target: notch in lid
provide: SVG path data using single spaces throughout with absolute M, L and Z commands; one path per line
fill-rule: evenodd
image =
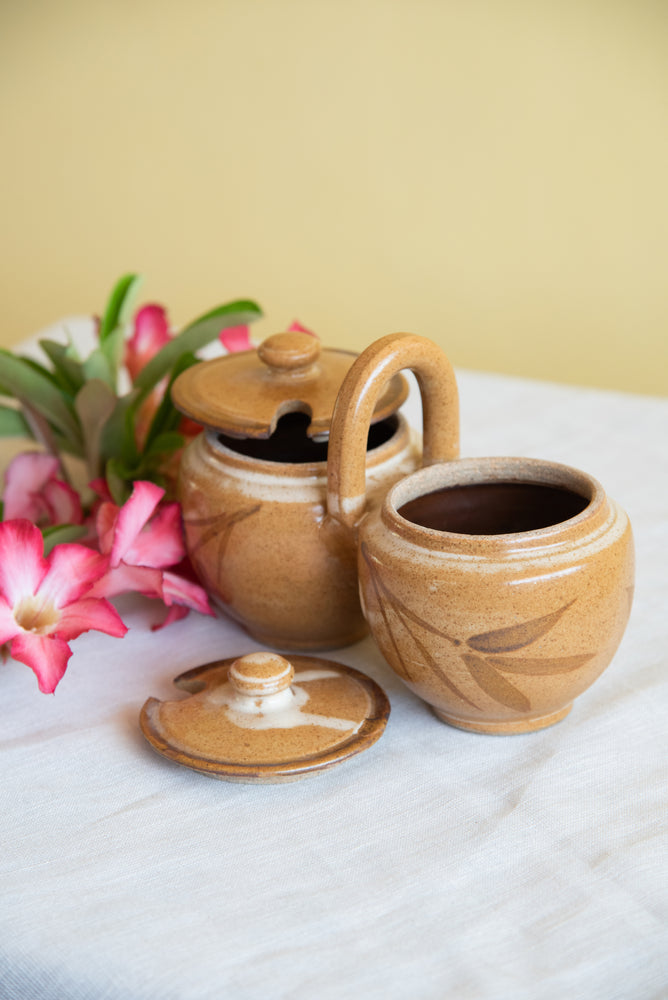
M 179 410 L 198 423 L 231 437 L 242 438 L 269 438 L 281 416 L 294 412 L 306 413 L 311 421 L 306 433 L 311 439 L 328 435 L 335 402 L 342 382 L 357 355 L 345 350 L 322 348 L 319 340 L 308 333 L 290 331 L 273 335 L 264 341 L 257 350 L 229 354 L 196 364 L 179 375 L 172 387 L 172 399 Z M 409 385 L 399 374 L 390 380 L 374 411 L 373 423 L 390 416 L 406 400 Z

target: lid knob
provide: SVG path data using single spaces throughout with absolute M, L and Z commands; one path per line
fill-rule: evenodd
M 242 656 L 234 661 L 229 670 L 228 678 L 237 692 L 248 697 L 265 697 L 276 694 L 290 687 L 294 674 L 294 668 L 290 662 L 278 654 L 267 652 L 257 652 Z
M 297 331 L 291 331 L 273 335 L 266 339 L 258 349 L 259 358 L 272 369 L 279 372 L 292 372 L 310 367 L 319 357 L 321 348 L 320 341 L 315 336 Z

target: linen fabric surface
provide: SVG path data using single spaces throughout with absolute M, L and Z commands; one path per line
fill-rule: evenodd
M 391 673 L 371 639 L 323 655 L 365 671 L 386 690 L 393 708 L 385 734 L 372 749 L 328 772 L 283 786 L 229 784 L 179 767 L 155 754 L 139 733 L 138 714 L 147 697 L 178 698 L 172 678 L 197 664 L 262 648 L 232 622 L 193 615 L 161 632 L 149 628 L 162 614 L 156 602 L 125 597 L 116 602 L 130 630 L 123 640 L 90 633 L 76 640 L 70 666 L 54 697 L 40 694 L 31 670 L 10 660 L 0 668 L 3 779 L 0 896 L 0 996 L 9 1000 L 174 1000 L 362 997 L 485 1000 L 646 1000 L 668 996 L 668 572 L 668 401 L 459 371 L 463 455 L 525 455 L 565 462 L 593 474 L 631 516 L 637 547 L 637 589 L 628 631 L 610 667 L 558 725 L 535 734 L 496 737 L 463 732 L 445 725 Z M 419 402 L 414 391 L 406 407 L 412 421 L 419 422 Z

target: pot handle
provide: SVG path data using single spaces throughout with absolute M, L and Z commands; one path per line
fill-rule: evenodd
M 459 410 L 457 385 L 453 369 L 445 354 L 433 341 L 417 335 L 396 333 L 381 338 L 370 345 L 355 361 L 343 382 L 337 398 L 333 414 L 328 449 L 328 480 L 327 495 L 328 515 L 353 530 L 363 514 L 366 503 L 366 444 L 374 408 L 381 391 L 389 379 L 403 369 L 414 371 L 421 394 L 423 417 L 423 466 L 457 458 L 459 454 Z

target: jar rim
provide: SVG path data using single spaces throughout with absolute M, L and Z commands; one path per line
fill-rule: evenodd
M 583 523 L 589 522 L 602 510 L 606 497 L 602 486 L 593 476 L 573 467 L 543 459 L 500 456 L 497 457 L 464 458 L 425 467 L 402 479 L 387 493 L 382 510 L 383 520 L 406 539 L 429 548 L 466 549 L 474 543 L 498 551 L 555 544 L 581 532 Z M 586 502 L 584 508 L 573 516 L 539 528 L 494 534 L 459 532 L 424 526 L 404 517 L 399 510 L 408 502 L 444 489 L 486 484 L 524 484 L 564 489 L 582 497 Z
M 284 478 L 327 477 L 327 460 L 317 461 L 293 462 L 277 461 L 266 458 L 251 457 L 231 447 L 219 438 L 219 432 L 210 428 L 204 428 L 202 433 L 207 444 L 213 453 L 232 465 L 253 472 L 275 475 L 279 474 Z M 385 420 L 397 423 L 387 440 L 367 451 L 367 471 L 371 471 L 407 446 L 410 439 L 410 427 L 404 415 L 400 412 L 389 415 Z

